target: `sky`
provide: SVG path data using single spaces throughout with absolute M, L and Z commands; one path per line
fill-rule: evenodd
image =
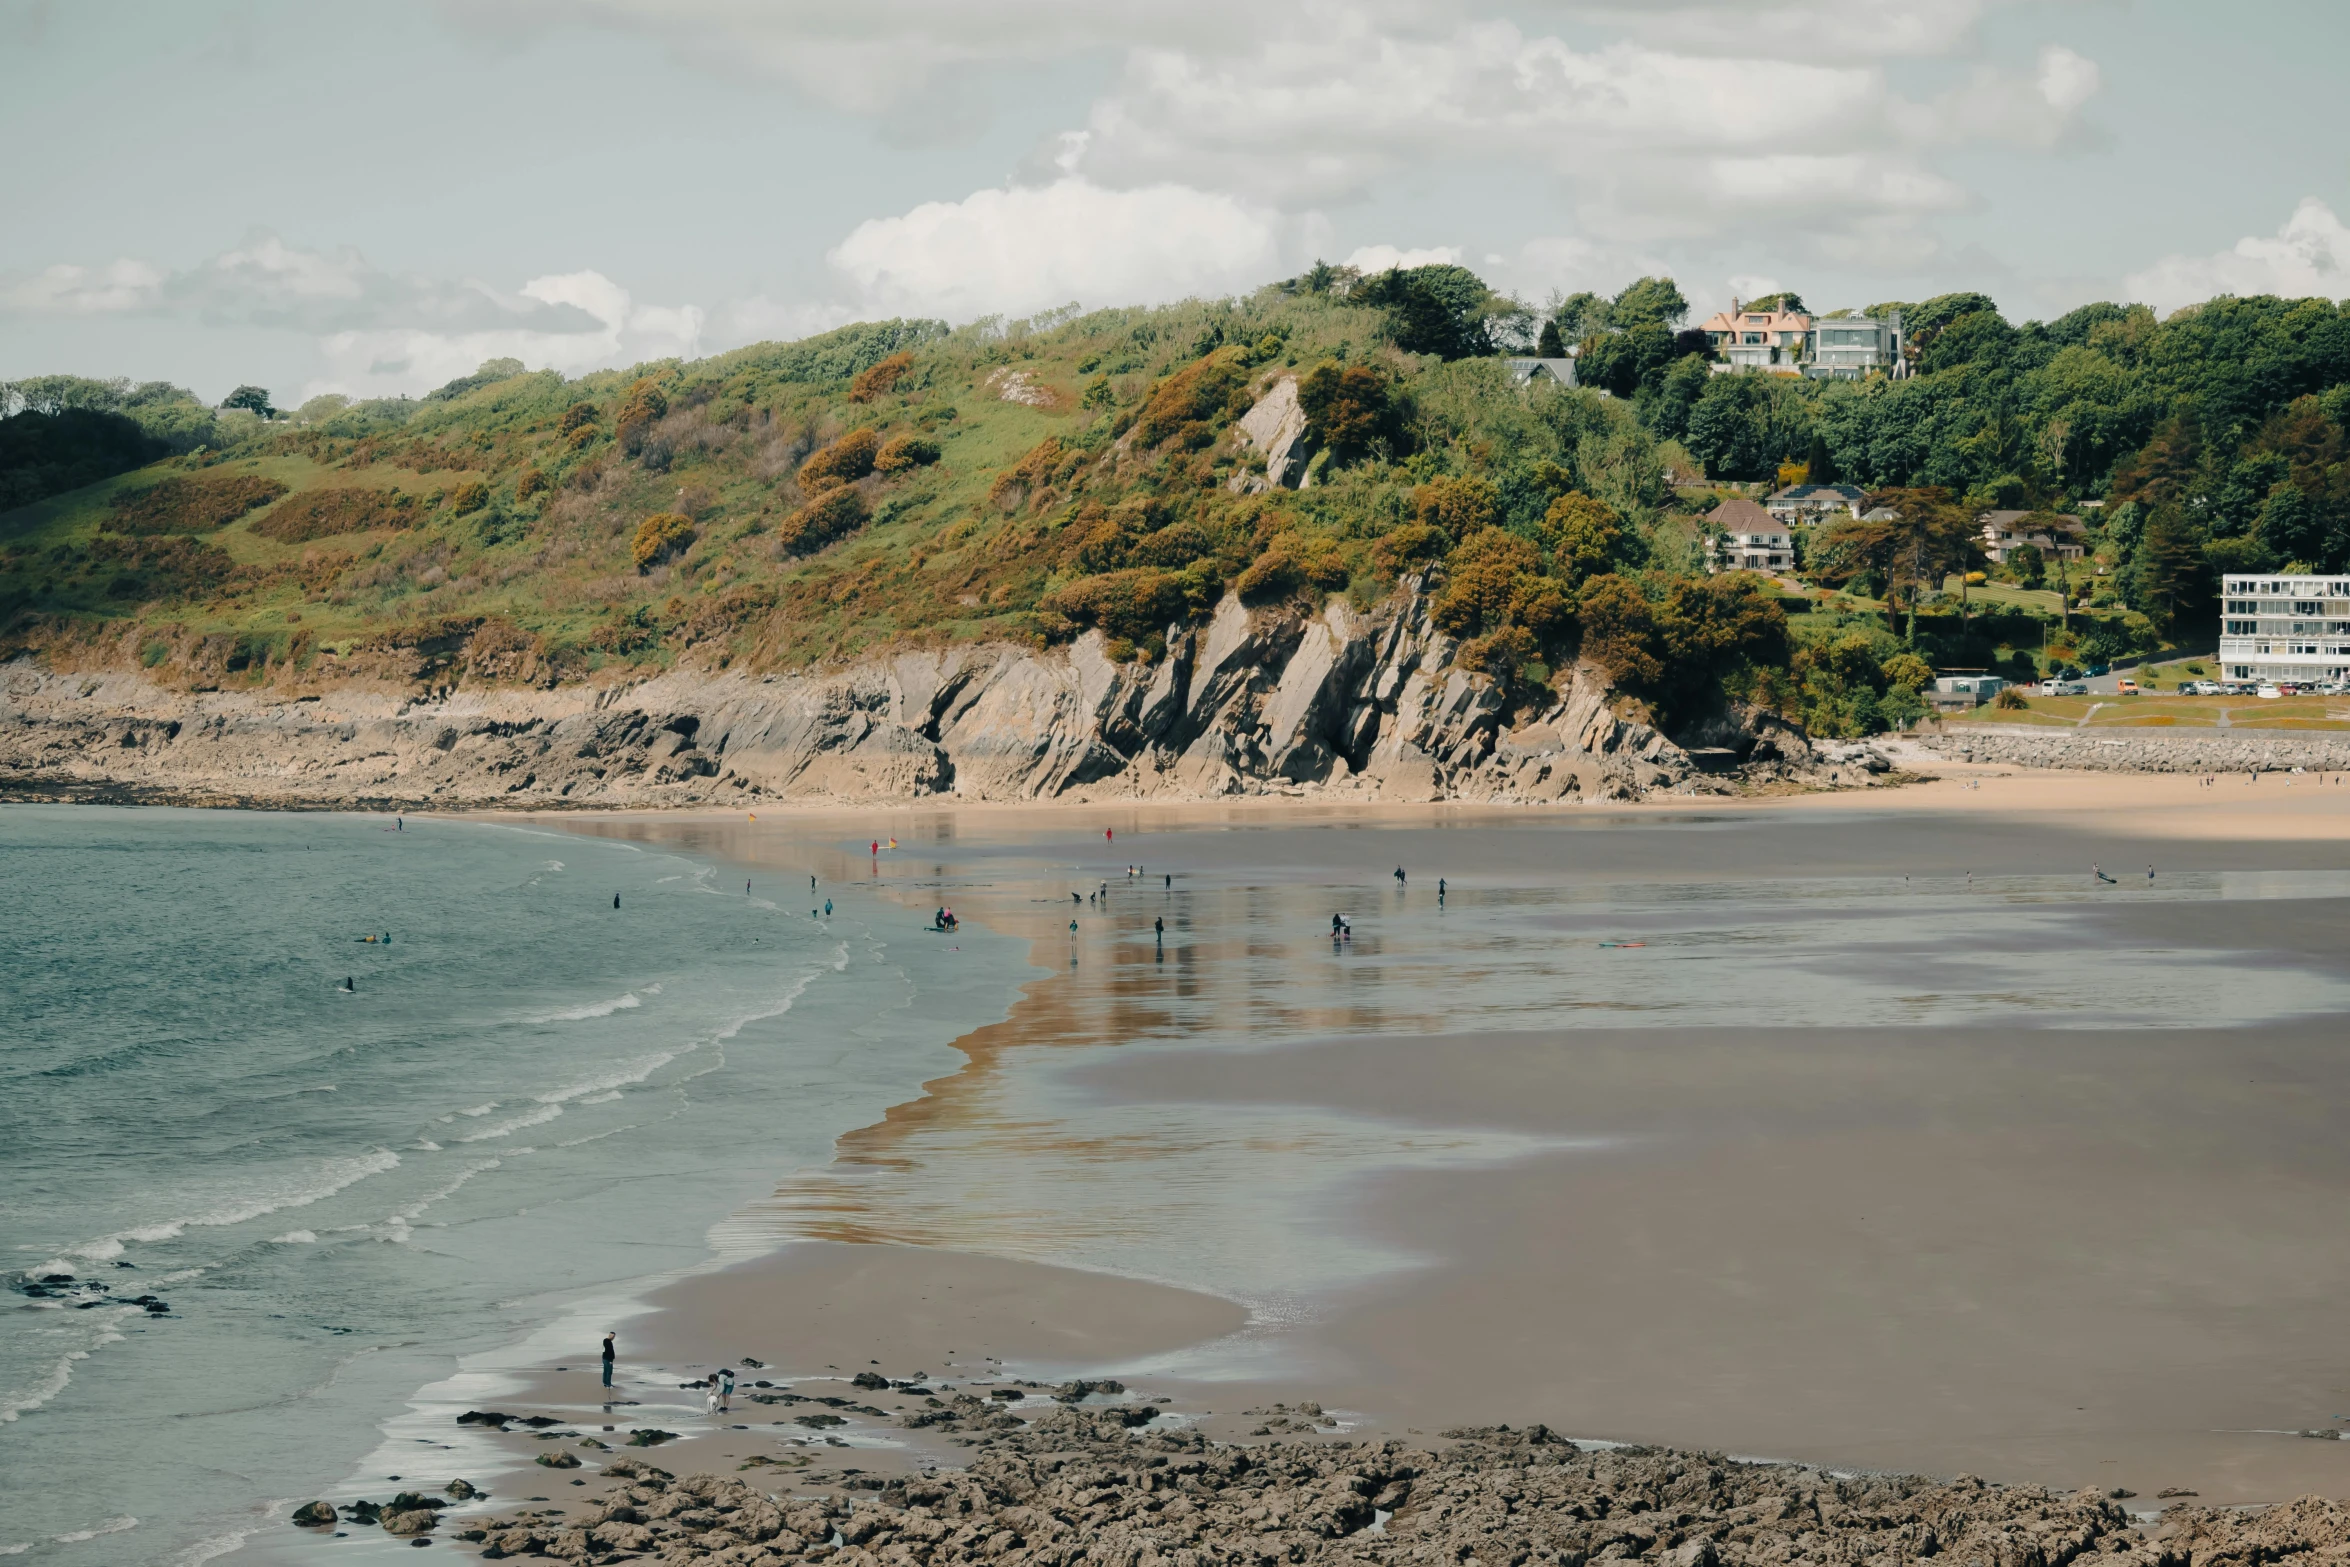
M 1786 287 L 1820 310 L 1976 288 L 2020 321 L 2108 298 L 2171 310 L 2219 292 L 2350 297 L 2350 104 L 2334 79 L 2350 50 L 2350 6 L 2319 0 L 1525 0 L 363 0 L 0 0 L 0 379 L 55 372 L 176 381 L 213 401 L 250 382 L 289 406 L 317 393 L 418 394 L 503 355 L 568 374 L 797 336 L 886 315 L 976 318 L 1244 293 L 1323 259 L 1366 267 L 1454 260 L 1528 302 L 1669 273 L 1701 314 Z

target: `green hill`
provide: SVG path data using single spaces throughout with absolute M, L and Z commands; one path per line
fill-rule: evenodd
M 1784 619 L 1776 588 L 1701 575 L 1700 516 L 1721 498 L 1704 480 L 1772 483 L 1805 470 L 1878 488 L 1940 487 L 1911 510 L 2028 505 L 2108 501 L 2097 537 L 2113 637 L 2191 628 L 2220 566 L 2350 559 L 2350 486 L 2340 427 L 2350 407 L 2350 322 L 2328 301 L 2222 300 L 2158 323 L 2145 310 L 2093 305 L 2054 323 L 2011 327 L 1974 294 L 1909 306 L 1921 374 L 1859 384 L 1711 373 L 1672 313 L 1678 291 L 1647 279 L 1614 302 L 1570 300 L 1588 364 L 1606 367 L 1617 395 L 1516 381 L 1496 349 L 1541 328 L 1455 267 L 1353 281 L 1329 268 L 1240 299 L 971 325 L 899 321 L 571 380 L 498 361 L 419 400 L 317 401 L 288 418 L 215 417 L 166 387 L 76 398 L 64 377 L 11 389 L 23 410 L 0 422 L 0 500 L 43 497 L 0 514 L 0 656 L 143 664 L 164 678 L 202 682 L 316 679 L 323 652 L 497 645 L 504 677 L 551 684 L 627 667 L 803 667 L 911 642 L 1056 641 L 1098 625 L 1118 658 L 1153 658 L 1168 623 L 1200 618 L 1229 590 L 1255 603 L 1344 591 L 1366 605 L 1423 572 L 1468 665 L 1540 682 L 1580 651 L 1667 718 L 1732 690 L 1839 733 L 1902 717 L 1900 648 L 1981 664 L 2031 645 L 2021 631 L 1966 627 L 1881 549 L 1810 549 L 1848 606 Z M 1265 487 L 1266 452 L 1236 436 L 1235 422 L 1286 377 L 1297 380 L 1307 486 Z

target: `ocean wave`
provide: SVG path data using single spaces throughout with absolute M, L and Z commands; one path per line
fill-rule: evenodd
M 61 1257 L 107 1262 L 121 1255 L 126 1243 L 150 1244 L 179 1238 L 189 1228 L 233 1226 L 282 1210 L 309 1206 L 376 1174 L 399 1167 L 399 1155 L 381 1148 L 364 1155 L 320 1160 L 309 1172 L 281 1172 L 280 1184 L 263 1190 L 251 1187 L 219 1194 L 215 1206 L 158 1222 L 132 1227 L 66 1248 Z M 46 1265 L 51 1271 L 72 1271 L 72 1264 L 61 1259 Z
M 290 1231 L 286 1234 L 273 1238 L 272 1244 L 288 1245 L 295 1244 L 315 1244 L 317 1240 L 315 1232 L 306 1229 Z
M 136 1517 L 126 1516 L 107 1520 L 89 1529 L 70 1532 L 53 1537 L 55 1543 L 66 1544 L 79 1543 L 105 1535 L 123 1532 L 138 1527 L 139 1521 Z
M 478 1131 L 455 1139 L 460 1145 L 504 1137 L 515 1131 L 546 1122 L 563 1113 L 561 1104 L 542 1102 L 539 1106 L 520 1115 L 496 1122 Z
M 70 1382 L 75 1363 L 88 1359 L 96 1350 L 126 1338 L 117 1325 L 126 1317 L 145 1315 L 141 1308 L 126 1306 L 78 1314 L 72 1319 L 78 1324 L 91 1323 L 95 1330 L 86 1345 L 67 1351 L 34 1385 L 0 1392 L 0 1424 L 15 1423 L 24 1412 L 39 1409 L 63 1392 Z
M 527 1022 L 540 1025 L 558 1022 L 579 1021 L 607 1016 L 616 1011 L 639 1007 L 642 1003 L 634 991 L 613 999 L 528 1017 Z
M 617 1064 L 596 1076 L 557 1090 L 535 1096 L 542 1105 L 556 1107 L 641 1082 L 652 1073 L 675 1059 L 678 1052 L 660 1051 Z

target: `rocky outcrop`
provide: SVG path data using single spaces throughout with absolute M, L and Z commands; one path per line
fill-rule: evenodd
M 1413 587 L 1366 616 L 1337 598 L 1317 617 L 1224 601 L 1204 626 L 1172 628 L 1163 659 L 1116 663 L 1098 632 L 1055 651 L 997 644 L 907 652 L 839 672 L 783 675 L 676 671 L 633 683 L 545 689 L 466 685 L 422 695 L 412 686 L 352 680 L 319 689 L 172 690 L 137 671 L 58 672 L 23 659 L 0 671 L 0 791 L 16 796 L 101 797 L 279 805 L 633 807 L 809 799 L 1201 798 L 1315 791 L 1378 799 L 1549 802 L 1637 797 L 1653 790 L 1719 791 L 1722 765 L 1778 776 L 1817 769 L 1801 733 L 1760 716 L 1724 717 L 1707 730 L 1704 765 L 1639 718 L 1626 716 L 1603 678 L 1579 667 L 1564 689 L 1529 702 L 1489 676 L 1462 668 Z
M 467 1520 L 456 1537 L 481 1545 L 483 1555 L 598 1559 L 612 1552 L 643 1552 L 675 1567 L 701 1562 L 740 1567 L 827 1560 L 839 1567 L 940 1567 L 963 1563 L 1290 1563 L 1303 1567 L 1450 1562 L 1576 1564 L 1612 1561 L 1656 1567 L 1746 1567 L 1934 1561 L 2057 1567 L 2088 1557 L 2108 1567 L 2221 1567 L 2282 1560 L 2343 1561 L 2350 1509 L 2315 1500 L 2250 1513 L 2175 1508 L 2150 1532 L 2106 1494 L 1837 1472 L 1649 1448 L 1578 1445 L 1541 1427 L 1452 1430 L 1441 1450 L 1398 1441 L 1290 1440 L 1220 1445 L 1194 1430 L 1131 1429 L 1117 1410 L 1058 1411 L 979 1441 L 965 1470 L 853 1480 L 847 1495 L 765 1494 L 733 1476 L 674 1477 L 648 1465 L 614 1464 L 615 1492 L 579 1512 Z
M 1229 486 L 1236 490 L 1262 490 L 1266 488 L 1303 488 L 1307 481 L 1307 467 L 1310 456 L 1307 418 L 1299 397 L 1298 383 L 1294 375 L 1279 378 L 1235 425 L 1235 445 L 1263 453 L 1265 465 L 1262 475 L 1247 471 L 1235 475 Z
M 2350 770 L 2350 733 L 2327 734 L 2236 729 L 2199 731 L 1997 727 L 1947 727 L 1940 733 L 1919 736 L 1919 743 L 1950 760 L 2040 768 L 2149 773 L 2244 773 L 2248 771 Z

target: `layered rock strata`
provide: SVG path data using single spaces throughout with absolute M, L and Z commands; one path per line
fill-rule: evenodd
M 1098 632 L 1051 651 L 1001 644 L 909 652 L 835 672 L 781 675 L 677 671 L 631 683 L 540 688 L 457 679 L 291 676 L 240 689 L 174 690 L 135 670 L 61 673 L 22 659 L 0 672 L 0 793 L 297 805 L 683 807 L 771 799 L 1209 798 L 1322 790 L 1385 800 L 1569 801 L 1724 788 L 1706 773 L 1739 765 L 1763 775 L 1808 775 L 1816 760 L 1801 734 L 1768 718 L 1723 718 L 1708 728 L 1697 757 L 1620 709 L 1605 681 L 1587 668 L 1530 706 L 1489 676 L 1461 668 L 1420 593 L 1405 592 L 1367 616 L 1334 598 L 1320 616 L 1250 610 L 1228 597 L 1203 627 L 1175 629 L 1157 662 L 1113 662 Z
M 1440 1451 L 1391 1440 L 1214 1444 L 1195 1431 L 1132 1430 L 1128 1410 L 1059 1410 L 1029 1424 L 997 1415 L 964 1470 L 863 1481 L 872 1491 L 769 1495 L 729 1475 L 678 1479 L 646 1464 L 614 1463 L 605 1472 L 624 1484 L 579 1512 L 454 1520 L 450 1531 L 494 1559 L 523 1556 L 757 1567 L 824 1561 L 840 1567 L 945 1567 L 949 1564 L 1301 1564 L 1653 1564 L 1657 1567 L 1778 1567 L 1789 1563 L 1888 1564 L 1927 1559 L 1987 1567 L 2061 1567 L 2084 1558 L 2118 1567 L 2200 1567 L 2282 1561 L 2337 1564 L 2350 1555 L 2350 1508 L 2316 1499 L 2254 1512 L 2175 1506 L 2149 1530 L 2107 1494 L 1851 1474 L 1647 1448 L 1586 1448 L 1541 1428 L 1455 1430 Z

